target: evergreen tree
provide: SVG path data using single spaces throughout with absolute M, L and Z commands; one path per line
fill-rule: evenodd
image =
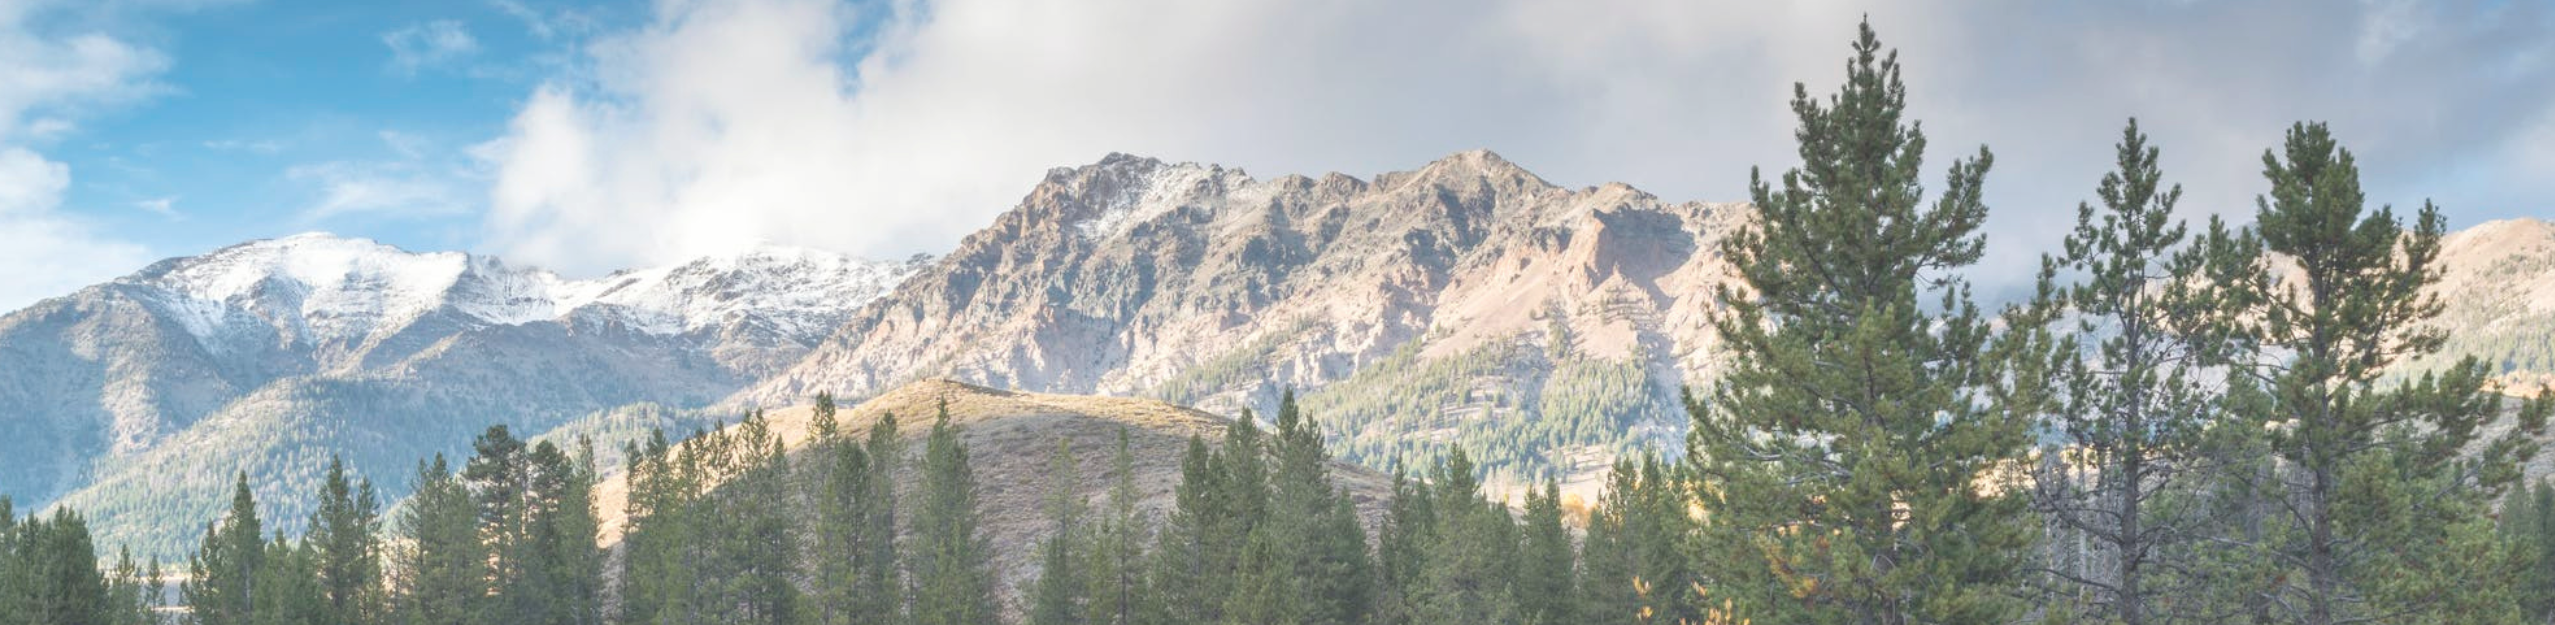
M 19 587 L 24 583 L 19 579 L 25 568 L 18 555 L 19 532 L 12 499 L 7 494 L 0 494 L 0 625 L 17 625 L 21 621 L 15 616 L 24 613 L 23 601 Z
M 714 533 L 721 538 L 715 545 L 723 552 L 713 557 L 724 564 L 717 580 L 723 582 L 727 597 L 719 605 L 737 607 L 733 618 L 723 622 L 773 624 L 793 623 L 797 618 L 798 589 L 790 579 L 796 572 L 797 546 L 792 538 L 786 458 L 778 437 L 772 433 L 764 416 L 758 410 L 737 424 L 733 447 L 727 451 L 738 471 L 716 499 L 726 531 Z
M 1300 609 L 1297 622 L 1321 625 L 1364 623 L 1371 609 L 1371 566 L 1364 528 L 1330 479 L 1330 458 L 1316 424 L 1302 415 L 1291 390 L 1283 394 L 1277 416 L 1277 428 L 1268 448 L 1275 461 L 1265 515 L 1257 530 L 1269 534 L 1279 569 L 1267 574 L 1291 580 L 1290 595 L 1276 599 Z
M 1392 497 L 1378 536 L 1378 593 L 1375 622 L 1385 625 L 1406 625 L 1412 623 L 1416 608 L 1413 597 L 1428 555 L 1428 548 L 1436 543 L 1435 497 L 1426 481 L 1411 478 L 1405 470 L 1395 468 Z
M 1175 486 L 1173 508 L 1167 516 L 1150 559 L 1147 585 L 1154 591 L 1154 599 L 1143 606 L 1144 621 L 1150 625 L 1209 623 L 1221 621 L 1221 601 L 1230 587 L 1229 569 L 1215 569 L 1215 529 L 1231 511 L 1225 500 L 1221 464 L 1204 441 L 1192 435 L 1181 460 L 1181 478 Z
M 1512 586 L 1517 545 L 1515 524 L 1502 504 L 1485 498 L 1465 450 L 1459 446 L 1450 451 L 1436 472 L 1434 484 L 1438 525 L 1436 543 L 1430 546 L 1413 594 L 1414 623 L 1522 624 L 1523 617 Z
M 1540 493 L 1530 492 L 1525 502 L 1524 521 L 1512 591 L 1523 622 L 1532 625 L 1563 625 L 1583 622 L 1577 608 L 1579 593 L 1575 551 L 1571 534 L 1563 519 L 1557 481 L 1548 481 Z
M 2529 436 L 2544 432 L 2548 402 L 2530 401 L 2509 433 L 2481 441 L 2481 427 L 2500 414 L 2503 402 L 2487 365 L 2473 358 L 2389 387 L 2378 384 L 2390 365 L 2439 351 L 2443 331 L 2426 323 L 2440 313 L 2440 303 L 2424 289 L 2439 278 L 2437 259 L 2445 222 L 2437 208 L 2426 203 L 2409 228 L 2388 208 L 2366 210 L 2354 157 L 2320 124 L 2294 125 L 2281 150 L 2263 155 L 2271 192 L 2258 201 L 2257 232 L 2262 247 L 2294 263 L 2294 273 L 2278 273 L 2265 263 L 2244 279 L 2255 295 L 2252 373 L 2264 391 L 2262 416 L 2281 466 L 2271 483 L 2257 485 L 2257 495 L 2279 502 L 2275 530 L 2256 545 L 2294 574 L 2271 591 L 2285 618 L 2322 625 L 2402 615 L 2476 614 L 2467 586 L 2450 580 L 2458 576 L 2504 570 L 2503 553 L 2472 548 L 2492 542 L 2478 520 L 2489 498 L 2518 477 L 2517 464 L 2536 448 Z M 2471 444 L 2481 444 L 2472 457 L 2460 453 Z
M 898 507 L 895 488 L 903 462 L 904 449 L 895 414 L 883 414 L 871 427 L 863 447 L 870 464 L 865 476 L 859 482 L 861 488 L 852 518 L 859 522 L 851 537 L 852 623 L 859 625 L 893 625 L 905 622 L 905 589 L 898 545 Z
M 519 622 L 546 625 L 591 625 L 599 623 L 603 556 L 597 545 L 598 524 L 591 499 L 594 476 L 590 443 L 582 443 L 573 455 L 546 440 L 533 446 L 526 459 L 527 482 L 521 576 L 516 587 L 499 594 L 511 596 Z
M 8 568 L 0 568 L 0 586 L 7 596 L 0 599 L 0 623 L 25 623 L 29 625 L 107 625 L 119 616 L 118 603 L 98 565 L 92 540 L 84 519 L 68 509 L 57 509 L 50 520 L 35 516 L 10 526 L 0 522 L 0 549 L 10 554 L 0 559 Z
M 190 575 L 180 588 L 186 604 L 197 625 L 260 625 L 257 584 L 261 578 L 267 552 L 254 498 L 243 470 L 236 478 L 233 497 L 228 513 L 208 526 L 197 553 L 189 562 Z
M 683 513 L 688 505 L 690 489 L 677 469 L 673 447 L 662 430 L 652 431 L 645 444 L 632 444 L 626 448 L 627 486 L 624 514 L 623 553 L 621 560 L 619 622 L 632 625 L 671 622 L 687 614 L 680 607 L 690 569 L 682 566 L 682 553 L 688 543 L 683 535 L 688 527 Z
M 2533 572 L 2518 577 L 2522 584 L 2521 595 L 2528 603 L 2532 616 L 2540 621 L 2555 621 L 2555 481 L 2541 479 L 2530 492 L 2533 512 L 2529 515 L 2535 526 L 2534 552 L 2534 565 Z
M 1696 522 L 1688 513 L 1683 489 L 1664 463 L 1647 454 L 1639 459 L 1623 458 L 1615 464 L 1599 506 L 1592 512 L 1583 549 L 1582 614 L 1594 623 L 1705 623 L 1706 615 L 1692 591 L 1705 580 L 1682 547 L 1695 534 Z M 1754 563 L 1742 562 L 1729 567 L 1737 569 Z M 1760 596 L 1771 601 L 1772 594 Z
M 319 582 L 328 603 L 327 621 L 341 625 L 378 622 L 383 612 L 384 593 L 377 502 L 371 482 L 351 483 L 341 459 L 332 456 L 321 490 L 318 507 L 309 525 L 309 540 L 317 552 Z
M 2236 427 L 2219 414 L 2224 400 L 2196 373 L 2226 364 L 2220 340 L 2234 322 L 2226 283 L 2215 278 L 2256 261 L 2248 247 L 2229 245 L 2225 227 L 2214 222 L 2198 244 L 2189 244 L 2188 227 L 2173 218 L 2181 187 L 2163 185 L 2157 151 L 2132 119 L 2116 149 L 2118 170 L 2104 176 L 2097 191 L 2103 205 L 2080 204 L 2077 223 L 2058 256 L 2045 258 L 2035 309 L 2015 319 L 2017 331 L 2039 331 L 2061 318 L 2072 320 L 2070 335 L 2051 349 L 2056 438 L 2035 481 L 2038 505 L 2054 527 L 2053 542 L 2091 545 L 2049 563 L 2058 581 L 2081 589 L 2097 613 L 2109 621 L 2137 625 L 2171 617 L 2156 612 L 2199 580 L 2159 565 L 2201 535 L 2205 515 L 2193 507 L 2204 501 L 2187 493 L 2225 451 L 2217 434 Z M 2074 283 L 2058 284 L 2061 270 L 2078 276 Z
M 831 392 L 820 392 L 815 396 L 810 424 L 810 435 L 817 442 L 833 442 L 840 438 L 840 426 L 837 415 L 838 408 Z
M 951 423 L 945 400 L 925 442 L 921 495 L 915 517 L 916 544 L 911 565 L 914 588 L 913 621 L 918 625 L 988 625 L 996 621 L 990 547 L 979 531 L 978 487 L 957 427 Z
M 256 609 L 252 622 L 262 625 L 329 625 L 329 607 L 318 569 L 318 560 L 314 550 L 308 543 L 289 540 L 279 530 L 264 545 L 262 564 L 256 574 L 252 596 Z
M 1144 584 L 1144 546 L 1146 526 L 1136 507 L 1141 495 L 1136 488 L 1134 459 L 1128 429 L 1121 427 L 1117 433 L 1116 447 L 1111 464 L 1112 479 L 1107 508 L 1098 520 L 1084 570 L 1090 584 L 1088 592 L 1089 602 L 1085 622 L 1095 625 L 1128 625 L 1139 620 L 1140 605 L 1150 589 Z
M 1089 581 L 1081 571 L 1087 502 L 1081 495 L 1077 468 L 1068 439 L 1059 438 L 1056 452 L 1051 456 L 1046 508 L 1051 534 L 1038 545 L 1042 572 L 1031 590 L 1027 622 L 1031 625 L 1071 625 L 1083 622 L 1088 608 Z
M 104 622 L 113 625 L 147 625 L 152 618 L 150 598 L 145 595 L 144 580 L 140 566 L 133 559 L 129 548 L 119 547 L 117 561 L 103 579 L 106 590 L 107 614 Z
M 419 463 L 412 494 L 398 521 L 407 543 L 393 552 L 401 575 L 393 603 L 400 623 L 407 625 L 464 625 L 473 623 L 489 590 L 485 568 L 488 557 L 478 535 L 478 510 L 466 485 L 451 471 L 445 457 L 438 453 L 432 460 Z
M 1840 94 L 1821 102 L 1796 85 L 1794 101 L 1802 166 L 1773 185 L 1752 172 L 1751 192 L 1761 220 L 1725 240 L 1723 250 L 1745 283 L 1721 289 L 1729 312 L 1715 323 L 1732 357 L 1709 402 L 1695 403 L 1691 449 L 1704 509 L 1712 511 L 1708 544 L 1714 561 L 1735 563 L 1724 589 L 1760 621 L 1890 624 L 1914 622 L 1998 622 L 2020 613 L 2010 589 L 2031 536 L 2026 498 L 1975 484 L 2021 457 L 2029 443 L 2026 415 L 1995 405 L 2004 376 L 1991 349 L 1992 326 L 1972 302 L 1958 270 L 1978 260 L 1983 241 L 1976 233 L 1987 212 L 1981 196 L 1991 157 L 1985 149 L 1951 166 L 1942 195 L 1927 207 L 1919 178 L 1926 139 L 1903 116 L 1905 93 L 1895 52 L 1885 56 L 1867 21 L 1861 28 Z M 1767 588 L 1784 588 L 1798 601 L 1759 601 Z
M 812 540 L 813 569 L 809 616 L 818 625 L 842 625 L 853 620 L 858 599 L 855 570 L 863 555 L 856 547 L 861 525 L 866 519 L 867 492 L 871 461 L 863 447 L 841 440 L 830 412 L 830 396 L 822 395 L 813 431 L 818 444 L 815 450 L 824 458 L 807 466 L 827 467 L 816 472 Z
M 475 500 L 478 519 L 477 540 L 483 544 L 489 561 L 485 571 L 490 596 L 481 605 L 483 622 L 530 623 L 542 622 L 541 613 L 547 600 L 531 574 L 535 558 L 532 526 L 534 475 L 527 446 L 502 424 L 489 427 L 473 443 L 474 454 L 465 464 L 461 474 Z

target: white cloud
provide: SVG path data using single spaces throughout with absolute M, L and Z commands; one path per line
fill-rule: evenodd
M 273 140 L 256 140 L 224 139 L 218 140 L 206 141 L 202 143 L 205 148 L 218 151 L 243 151 L 259 154 L 274 154 L 280 152 L 283 147 L 281 143 Z
M 69 117 L 150 95 L 158 89 L 150 79 L 167 65 L 158 53 L 94 31 L 56 32 L 34 26 L 39 11 L 53 8 L 43 3 L 0 2 L 0 310 L 10 310 L 133 270 L 150 257 L 142 247 L 105 235 L 62 208 L 63 195 L 72 180 L 69 167 L 36 151 L 77 128 Z
M 58 296 L 136 268 L 150 258 L 141 246 L 108 238 L 58 211 L 62 193 L 71 180 L 68 167 L 20 147 L 0 147 L 0 310 L 14 310 L 47 297 Z
M 412 25 L 382 34 L 381 40 L 393 52 L 389 67 L 402 75 L 412 75 L 421 69 L 437 66 L 469 56 L 478 50 L 478 44 L 460 22 L 452 20 L 437 20 Z
M 301 214 L 304 219 L 314 221 L 354 214 L 368 214 L 405 218 L 466 213 L 470 206 L 447 178 L 407 162 L 334 161 L 290 167 L 285 173 L 288 179 L 313 185 L 319 197 Z
M 2420 37 L 2397 35 L 2379 9 L 2322 2 L 2052 5 L 2021 1 L 1902 3 L 1645 0 L 1076 0 L 917 0 L 850 6 L 826 0 L 666 0 L 645 26 L 595 39 L 576 73 L 557 77 L 528 96 L 506 135 L 481 147 L 496 175 L 485 225 L 492 251 L 582 273 L 656 262 L 766 239 L 884 257 L 943 249 L 1014 203 L 1049 167 L 1087 163 L 1112 150 L 1244 166 L 1261 175 L 1407 169 L 1456 150 L 1487 146 L 1566 185 L 1622 180 L 1676 199 L 1743 200 L 1750 166 L 1777 172 L 1794 164 L 1788 101 L 1795 80 L 1822 94 L 1837 82 L 1855 22 L 1866 13 L 1907 63 L 1913 110 L 1933 141 L 1931 179 L 1951 157 L 1990 143 L 2000 156 L 1990 182 L 1992 252 L 2019 261 L 2065 226 L 2107 166 L 2120 123 L 2135 114 L 2164 147 L 2168 175 L 2187 183 L 2189 211 L 2247 214 L 2262 154 L 2293 119 L 2330 119 L 2369 165 L 2373 200 L 2419 200 L 2408 185 L 2503 141 L 2529 116 L 2507 104 L 2555 98 L 2555 71 L 2540 67 L 2483 78 L 2439 68 L 2509 65 L 2502 56 L 2549 47 L 2555 26 L 2534 3 L 2475 3 L 2426 9 Z M 2030 262 L 1998 262 L 1985 271 L 2024 276 Z M 2363 40 L 2375 36 L 2384 57 L 2362 64 Z
M 134 202 L 134 207 L 163 217 L 176 218 L 181 216 L 174 208 L 177 196 L 164 196 L 162 197 L 145 199 Z
M 489 0 L 490 7 L 522 23 L 526 31 L 538 38 L 546 40 L 561 36 L 578 36 L 592 31 L 597 26 L 590 15 L 572 8 L 564 8 L 548 11 L 528 5 L 518 0 Z

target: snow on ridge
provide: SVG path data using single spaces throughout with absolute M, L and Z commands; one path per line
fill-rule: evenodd
M 1091 241 L 1118 236 L 1135 225 L 1156 218 L 1200 197 L 1216 195 L 1219 189 L 1200 189 L 1211 182 L 1218 187 L 1248 186 L 1253 183 L 1242 171 L 1190 162 L 1168 164 L 1149 159 L 1126 159 L 1106 162 L 1099 166 L 1123 180 L 1111 197 L 1097 198 L 1096 214 L 1074 226 L 1080 235 Z M 1077 183 L 1076 193 L 1089 193 L 1087 188 Z
M 456 252 L 411 252 L 371 240 L 310 233 L 234 245 L 199 256 L 172 260 L 118 282 L 142 287 L 167 315 L 208 345 L 222 344 L 226 329 L 242 324 L 291 326 L 311 339 L 354 339 L 396 329 L 442 309 L 491 325 L 516 325 L 560 320 L 583 311 L 610 316 L 633 330 L 656 335 L 682 334 L 755 317 L 791 337 L 812 340 L 833 329 L 855 308 L 886 293 L 921 266 L 919 262 L 874 262 L 825 251 L 767 245 L 667 266 L 619 272 L 594 280 L 567 280 L 543 269 L 510 266 L 499 258 Z

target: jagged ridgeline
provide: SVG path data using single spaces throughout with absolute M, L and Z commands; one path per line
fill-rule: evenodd
M 1668 202 L 1621 184 L 1575 189 L 1554 185 L 1486 150 L 1453 155 L 1416 170 L 1361 178 L 1338 174 L 1260 179 L 1229 168 L 1113 155 L 1094 165 L 1053 171 L 1021 204 L 853 319 L 795 367 L 739 396 L 760 405 L 795 405 L 819 390 L 857 398 L 907 380 L 938 376 L 1043 392 L 1153 397 L 1229 415 L 1250 407 L 1266 415 L 1283 389 L 1296 388 L 1343 457 L 1374 467 L 1426 465 L 1455 443 L 1473 450 L 1487 473 L 1516 483 L 1553 475 L 1589 487 L 1613 457 L 1629 450 L 1673 447 L 1685 417 L 1675 398 L 1682 385 L 1708 378 L 1713 366 L 1709 322 L 1714 287 L 1727 278 L 1716 241 L 1747 218 L 1742 205 Z
M 297 528 L 308 515 L 301 505 L 333 454 L 377 481 L 390 501 L 406 495 L 415 462 L 436 452 L 459 452 L 481 429 L 501 423 L 526 436 L 690 428 L 734 411 L 695 411 L 794 361 L 863 302 L 882 293 L 922 262 L 872 263 L 826 253 L 775 247 L 580 281 L 463 253 L 414 253 L 364 240 L 302 234 L 164 261 L 126 277 L 0 317 L 0 490 L 28 510 L 59 504 L 84 512 L 102 544 L 130 544 L 139 555 L 173 558 L 196 543 L 205 520 L 222 509 L 232 475 L 246 470 L 259 494 L 285 506 L 274 515 L 279 528 Z

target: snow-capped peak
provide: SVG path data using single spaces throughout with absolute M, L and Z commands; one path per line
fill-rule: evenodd
M 561 283 L 554 293 L 562 314 L 580 309 L 617 310 L 631 326 L 656 334 L 673 334 L 714 327 L 754 315 L 786 335 L 812 341 L 834 328 L 853 309 L 887 293 L 920 266 L 919 259 L 902 262 L 875 262 L 826 251 L 764 244 L 733 254 L 705 257 L 677 265 L 619 272 L 599 279 Z
M 191 333 L 213 345 L 230 327 L 291 327 L 299 337 L 315 340 L 352 340 L 395 329 L 440 310 L 456 313 L 465 321 L 491 325 L 515 325 L 564 319 L 588 310 L 641 332 L 669 336 L 749 320 L 800 341 L 821 337 L 855 308 L 887 292 L 919 266 L 919 261 L 874 262 L 830 252 L 768 245 L 658 268 L 624 271 L 593 280 L 567 280 L 545 270 L 509 266 L 498 258 L 457 252 L 416 253 L 370 240 L 316 232 L 234 245 L 201 256 L 171 259 L 117 282 L 143 288 Z

